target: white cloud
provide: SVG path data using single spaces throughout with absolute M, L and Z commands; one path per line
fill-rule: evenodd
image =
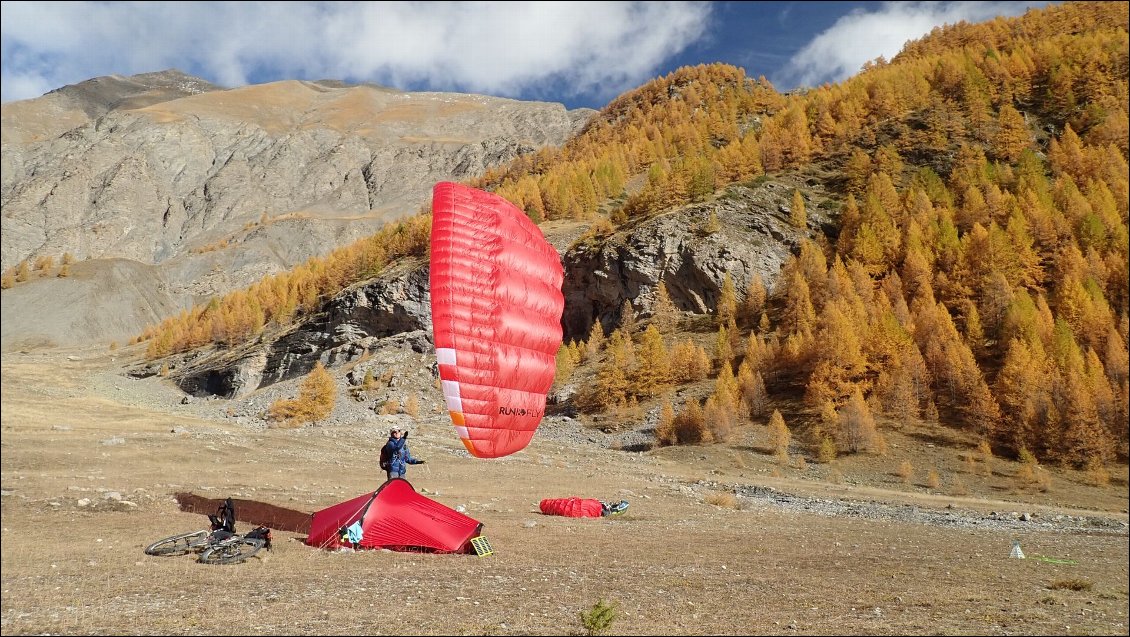
M 608 99 L 652 79 L 664 61 L 703 36 L 711 9 L 707 2 L 422 2 L 341 3 L 209 2 L 3 2 L 0 22 L 2 53 L 2 101 L 32 98 L 54 88 L 103 75 L 128 75 L 174 68 L 227 87 L 279 78 L 367 81 L 405 88 L 462 91 L 514 96 L 542 95 L 546 99 L 591 94 Z
M 936 27 L 965 21 L 971 23 L 981 22 L 999 16 L 1013 16 L 1023 14 L 1028 8 L 1044 6 L 1048 2 L 887 2 L 880 10 L 873 12 L 856 10 L 842 17 L 830 28 L 820 34 L 797 53 L 773 80 L 773 84 L 781 89 L 799 86 L 817 86 L 826 82 L 838 82 L 858 73 L 864 64 L 881 56 L 889 61 L 899 53 L 908 41 L 919 39 Z

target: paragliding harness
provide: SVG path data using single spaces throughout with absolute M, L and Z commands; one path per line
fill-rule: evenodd
M 211 523 L 212 535 L 216 540 L 223 540 L 235 536 L 235 513 L 232 499 L 228 496 L 218 508 L 216 514 L 209 514 L 208 517 Z M 270 528 L 260 525 L 242 537 L 250 539 L 260 539 L 264 542 L 263 547 L 269 551 L 272 547 L 272 536 Z
M 214 531 L 224 531 L 235 534 L 235 514 L 232 499 L 228 496 L 218 509 L 216 514 L 209 514 L 208 516 L 211 523 L 211 529 Z

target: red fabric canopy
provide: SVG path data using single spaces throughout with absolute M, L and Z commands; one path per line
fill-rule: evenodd
M 577 497 L 569 497 L 567 498 L 543 499 L 539 505 L 542 513 L 546 515 L 556 515 L 570 517 L 601 517 L 602 511 L 601 501 L 597 499 L 584 499 Z
M 474 553 L 470 540 L 481 533 L 482 523 L 416 492 L 409 482 L 400 477 L 388 481 L 375 491 L 313 513 L 306 544 L 330 550 L 349 545 L 341 543 L 343 531 L 359 520 L 362 531 L 362 540 L 353 548 L 387 548 L 393 550 L 420 551 L 451 553 Z
M 522 210 L 498 195 L 452 182 L 440 182 L 434 186 L 430 248 L 430 294 L 434 343 L 443 394 L 457 434 L 469 452 L 479 458 L 496 458 L 520 451 L 528 445 L 545 412 L 546 394 L 552 386 L 556 369 L 556 357 L 562 343 L 563 271 L 560 255 Z

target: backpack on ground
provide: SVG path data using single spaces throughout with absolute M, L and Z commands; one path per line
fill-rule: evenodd
M 213 531 L 221 530 L 231 533 L 235 533 L 235 514 L 232 499 L 228 496 L 218 509 L 216 514 L 208 516 L 211 523 L 211 527 Z
M 271 551 L 272 545 L 272 536 L 270 528 L 263 526 L 259 526 L 247 533 L 244 537 L 251 539 L 260 539 L 264 541 L 264 548 Z

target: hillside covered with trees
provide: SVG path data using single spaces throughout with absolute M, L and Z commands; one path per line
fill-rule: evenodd
M 657 439 L 669 444 L 721 441 L 742 421 L 769 422 L 779 440 L 802 434 L 818 462 L 846 453 L 886 453 L 880 421 L 916 420 L 970 432 L 997 453 L 1095 469 L 1127 460 L 1130 405 L 1127 338 L 1130 331 L 1128 112 L 1130 65 L 1127 3 L 1096 2 L 1055 5 L 1018 18 L 943 27 L 846 81 L 785 95 L 731 65 L 682 68 L 615 99 L 566 147 L 532 153 L 471 183 L 509 198 L 536 221 L 569 219 L 591 224 L 590 237 L 606 235 L 625 223 L 724 194 L 727 187 L 793 173 L 820 180 L 836 195 L 837 232 L 802 245 L 769 290 L 761 279 L 722 282 L 719 302 L 710 318 L 709 349 L 692 337 L 704 322 L 687 320 L 662 292 L 654 307 L 625 307 L 619 326 L 594 324 L 592 333 L 568 340 L 559 357 L 559 384 L 588 367 L 596 391 L 577 395 L 578 407 L 591 412 L 620 409 L 651 400 L 662 404 Z M 317 309 L 322 300 L 404 256 L 425 254 L 429 216 L 423 211 L 365 241 L 155 326 L 143 335 L 153 359 L 214 343 L 230 346 Z M 712 382 L 710 396 L 675 405 L 667 397 L 673 386 Z M 797 191 L 792 211 L 799 226 L 805 223 L 804 200 Z M 773 397 L 791 397 L 789 412 L 768 409 Z

